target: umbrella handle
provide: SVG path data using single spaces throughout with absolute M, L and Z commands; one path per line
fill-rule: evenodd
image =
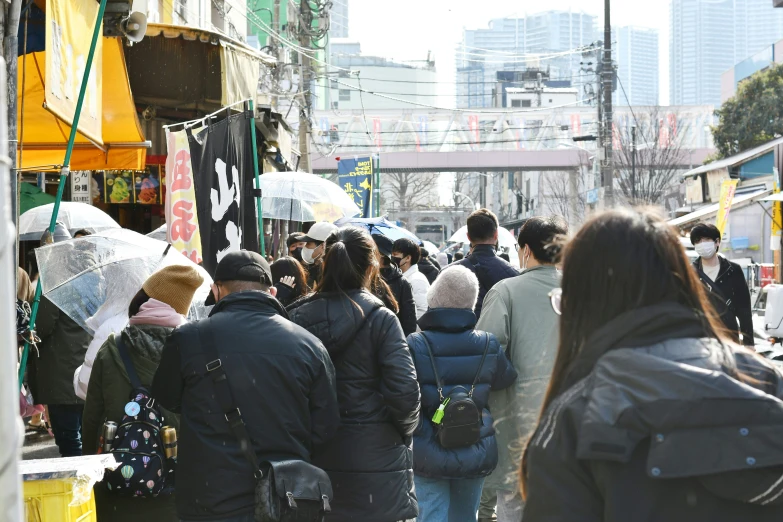
M 172 245 L 171 244 L 167 244 L 167 246 L 163 254 L 164 258 L 167 255 Z

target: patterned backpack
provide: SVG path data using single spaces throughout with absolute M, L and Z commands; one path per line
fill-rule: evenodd
M 116 343 L 133 388 L 129 402 L 125 406 L 125 415 L 117 428 L 111 452 L 119 464 L 115 470 L 107 470 L 104 479 L 107 489 L 116 495 L 128 497 L 156 497 L 162 492 L 169 493 L 169 482 L 173 484 L 174 470 L 166 458 L 162 436 L 164 421 L 156 402 L 142 385 L 134 368 L 127 349 L 120 335 L 115 337 Z

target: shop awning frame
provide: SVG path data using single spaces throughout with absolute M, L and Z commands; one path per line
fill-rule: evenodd
M 701 208 L 683 216 L 667 221 L 670 226 L 680 227 L 717 216 L 720 207 L 720 203 L 715 203 Z M 735 211 L 761 201 L 772 193 L 772 189 L 758 189 L 749 193 L 736 195 L 731 206 L 731 210 Z
M 726 169 L 741 165 L 766 154 L 773 151 L 777 145 L 783 145 L 783 136 L 754 148 L 721 160 L 716 161 L 696 168 L 686 172 L 681 175 L 682 179 L 690 178 L 702 174 L 722 169 Z

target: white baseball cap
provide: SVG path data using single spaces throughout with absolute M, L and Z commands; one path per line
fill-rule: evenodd
M 338 230 L 337 226 L 328 222 L 318 222 L 311 227 L 307 233 L 301 240 L 307 242 L 314 242 L 319 243 L 323 242 L 334 232 Z

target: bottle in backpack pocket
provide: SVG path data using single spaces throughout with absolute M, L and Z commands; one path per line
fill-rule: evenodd
M 177 443 L 177 436 L 175 428 L 168 426 L 164 426 L 162 429 L 162 437 L 166 458 L 171 459 L 177 459 L 177 454 L 178 450 Z
M 101 441 L 101 446 L 103 453 L 107 453 L 111 452 L 114 439 L 116 434 L 117 428 L 117 423 L 110 421 L 106 421 L 103 426 L 102 430 Z

